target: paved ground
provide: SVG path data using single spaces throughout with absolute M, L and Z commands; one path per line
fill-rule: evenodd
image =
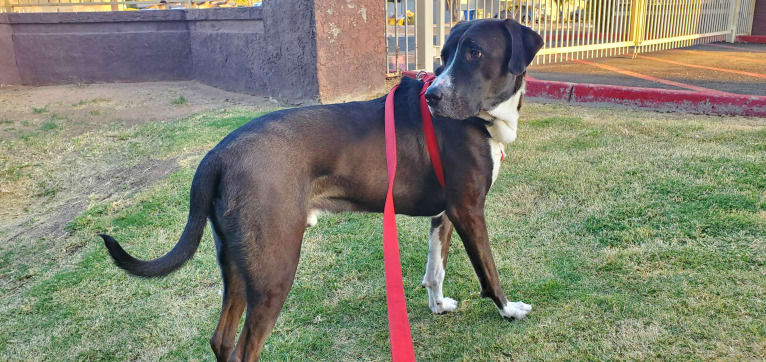
M 574 61 L 563 64 L 535 65 L 530 68 L 529 74 L 536 79 L 588 83 L 699 91 L 711 93 L 728 93 L 766 96 L 766 44 L 743 44 L 713 43 L 657 52 L 639 54 L 635 59 L 630 55 L 583 61 Z

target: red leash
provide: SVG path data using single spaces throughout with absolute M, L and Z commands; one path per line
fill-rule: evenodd
M 425 99 L 425 93 L 427 89 L 433 81 L 435 77 L 432 73 L 419 73 L 417 77 L 425 83 L 420 93 L 420 107 L 422 122 L 428 150 L 432 163 L 432 165 L 438 181 L 443 188 L 445 187 L 445 183 L 442 164 L 434 129 L 432 117 Z
M 394 111 L 394 94 L 398 85 L 389 92 L 386 98 L 385 109 L 385 138 L 388 181 L 388 188 L 384 210 L 383 231 L 383 241 L 388 317 L 392 357 L 393 361 L 415 361 L 410 328 L 408 319 L 403 285 L 394 206 L 393 199 L 393 189 L 397 162 Z M 440 185 L 445 186 L 443 171 L 431 115 L 426 103 L 424 93 L 434 78 L 433 74 L 426 74 L 422 77 L 425 84 L 420 93 L 420 106 L 423 125 L 427 146 L 434 170 Z

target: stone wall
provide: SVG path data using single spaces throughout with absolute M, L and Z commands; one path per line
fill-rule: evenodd
M 6 18 L 5 14 L 0 14 L 0 84 L 21 84 L 21 79 L 16 64 L 15 52 L 13 48 L 12 29 L 11 25 L 4 22 Z
M 377 0 L 267 0 L 262 7 L 192 10 L 166 10 L 125 12 L 0 14 L 0 84 L 40 85 L 74 83 L 160 81 L 175 80 L 197 80 L 223 89 L 255 95 L 270 96 L 289 103 L 326 102 L 366 98 L 384 91 L 385 53 L 383 31 L 383 10 Z

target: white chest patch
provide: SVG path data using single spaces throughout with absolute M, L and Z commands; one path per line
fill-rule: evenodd
M 498 176 L 501 162 L 505 154 L 504 149 L 504 145 L 514 142 L 517 137 L 517 129 L 519 116 L 518 105 L 525 88 L 525 83 L 512 97 L 500 104 L 492 110 L 480 113 L 480 117 L 491 122 L 487 125 L 487 129 L 491 136 L 489 142 L 493 164 L 492 175 L 493 184 Z
M 494 183 L 498 176 L 502 160 L 504 156 L 504 145 L 501 143 L 494 140 L 494 138 L 490 138 L 489 141 L 491 153 L 492 163 L 493 161 L 492 178 L 492 184 Z
M 480 117 L 491 121 L 492 123 L 486 127 L 492 138 L 500 143 L 507 144 L 514 142 L 517 136 L 517 129 L 519 116 L 518 105 L 521 97 L 524 92 L 525 85 L 510 98 L 503 102 L 493 109 L 480 114 Z

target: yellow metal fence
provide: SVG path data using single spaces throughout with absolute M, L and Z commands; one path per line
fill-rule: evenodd
M 391 1 L 387 1 L 388 18 L 386 27 L 388 72 L 412 69 L 433 70 L 433 60 L 439 57 L 440 47 L 452 27 L 459 21 L 480 18 L 513 18 L 538 32 L 546 42 L 535 60 L 539 64 L 543 64 L 632 53 L 648 52 L 725 40 L 733 42 L 736 35 L 749 34 L 752 27 L 755 0 L 409 0 L 402 0 L 403 4 L 391 11 Z
M 665 0 L 661 1 L 633 0 L 639 3 L 643 1 L 647 4 L 641 4 L 645 13 L 644 24 L 635 35 L 634 42 L 640 52 L 661 50 L 682 47 L 700 43 L 725 40 L 726 36 L 732 32 L 729 23 L 732 10 L 732 1 L 728 0 Z

